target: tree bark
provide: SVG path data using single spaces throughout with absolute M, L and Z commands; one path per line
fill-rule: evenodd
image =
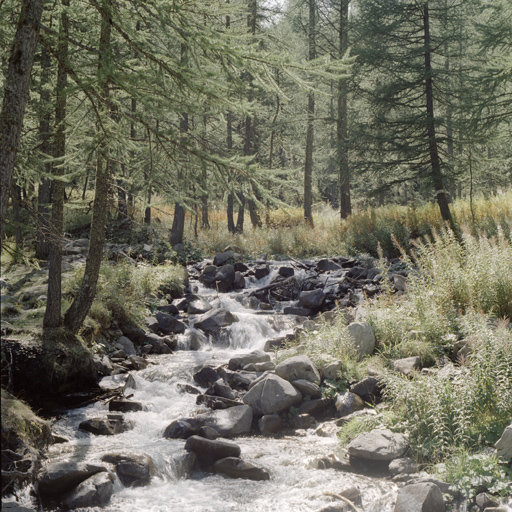
M 72 304 L 64 316 L 64 323 L 74 334 L 80 329 L 90 309 L 96 293 L 98 278 L 102 260 L 108 197 L 110 172 L 108 143 L 105 139 L 98 149 L 98 156 L 92 221 L 90 235 L 90 241 L 83 280 Z M 100 85 L 105 102 L 100 108 L 103 113 L 108 113 L 107 103 L 110 93 L 110 80 L 109 75 L 112 64 L 111 41 L 111 9 L 110 0 L 103 0 L 102 5 L 103 10 L 109 15 L 107 20 L 102 15 L 99 49 L 99 58 L 98 73 Z
M 61 15 L 58 45 L 58 62 L 56 94 L 54 155 L 56 162 L 53 166 L 53 174 L 55 178 L 52 185 L 52 227 L 50 243 L 48 289 L 47 294 L 47 301 L 43 325 L 44 329 L 57 328 L 61 324 L 62 288 L 62 255 L 65 191 L 65 184 L 62 178 L 64 174 L 64 165 L 63 160 L 66 154 L 66 122 L 67 86 L 68 74 L 66 68 L 68 57 L 68 44 L 69 22 L 67 11 L 69 0 L 62 0 L 63 11 Z
M 347 218 L 352 212 L 351 206 L 350 183 L 350 172 L 348 158 L 348 118 L 347 99 L 348 93 L 346 79 L 340 79 L 339 84 L 338 106 L 337 127 L 337 134 L 339 169 L 340 195 L 340 213 L 341 219 Z M 340 58 L 343 57 L 348 49 L 348 14 L 349 0 L 340 0 L 339 50 Z
M 426 101 L 427 125 L 427 131 L 429 142 L 429 147 L 431 170 L 431 175 L 437 201 L 443 220 L 449 223 L 451 229 L 456 233 L 456 227 L 453 220 L 444 188 L 443 179 L 437 144 L 433 100 L 433 85 L 431 61 L 430 36 L 429 15 L 428 1 L 424 3 L 423 11 L 425 54 L 425 79 Z
M 313 159 L 314 127 L 315 103 L 314 93 L 311 90 L 308 94 L 307 121 L 306 148 L 305 155 L 304 178 L 304 219 L 307 224 L 313 227 L 312 204 L 312 181 Z M 308 40 L 309 48 L 308 60 L 311 61 L 315 59 L 316 55 L 316 50 L 315 33 L 316 29 L 315 14 L 315 0 L 308 0 L 309 10 Z
M 5 77 L 4 95 L 2 109 L 0 116 L 0 173 L 1 195 L 0 218 L 0 247 L 2 243 L 13 173 L 25 111 L 30 89 L 30 77 L 33 64 L 43 6 L 43 0 L 22 0 L 20 16 L 10 55 L 7 73 Z

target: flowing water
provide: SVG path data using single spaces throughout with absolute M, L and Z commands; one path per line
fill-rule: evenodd
M 162 512 L 182 510 L 187 512 L 266 511 L 293 512 L 318 510 L 332 502 L 324 492 L 338 493 L 351 486 L 359 487 L 365 512 L 393 511 L 397 488 L 391 482 L 337 471 L 316 469 L 313 463 L 315 459 L 339 452 L 339 443 L 335 437 L 322 437 L 315 434 L 313 429 L 284 437 L 267 437 L 255 436 L 233 439 L 241 448 L 241 458 L 266 469 L 271 475 L 270 481 L 255 481 L 229 478 L 209 473 L 193 473 L 190 477 L 186 471 L 184 441 L 162 438 L 163 431 L 173 420 L 207 411 L 204 407 L 195 405 L 196 396 L 180 392 L 177 383 L 195 384 L 192 378 L 195 367 L 209 363 L 217 365 L 225 363 L 236 354 L 263 348 L 265 340 L 290 331 L 294 324 L 281 315 L 259 314 L 242 306 L 239 293 L 217 294 L 199 287 L 198 294 L 205 296 L 216 306 L 226 307 L 238 316 L 239 322 L 232 325 L 229 346 L 221 349 L 211 345 L 200 351 L 181 350 L 169 355 L 149 356 L 150 365 L 144 370 L 132 373 L 136 387 L 128 391 L 133 394 L 133 400 L 144 403 L 145 411 L 125 413 L 126 419 L 134 421 L 135 429 L 115 436 L 97 436 L 78 430 L 79 423 L 89 418 L 104 416 L 108 413 L 108 405 L 99 403 L 86 407 L 72 410 L 54 424 L 54 433 L 68 438 L 69 442 L 52 446 L 48 452 L 49 461 L 86 461 L 103 465 L 100 459 L 106 453 L 135 453 L 148 454 L 153 460 L 158 473 L 146 487 L 125 488 L 116 481 L 116 490 L 108 506 L 96 510 L 127 512 L 143 511 Z M 249 286 L 263 286 L 274 276 L 274 271 L 265 281 L 253 282 Z M 187 338 L 184 334 L 180 339 L 181 348 L 187 349 Z M 111 376 L 103 383 L 114 380 Z

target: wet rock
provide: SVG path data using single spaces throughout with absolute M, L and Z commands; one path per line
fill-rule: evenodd
M 62 501 L 64 507 L 68 509 L 95 507 L 100 507 L 109 503 L 114 490 L 113 484 L 114 480 L 113 476 L 109 473 L 99 473 L 83 481 L 67 496 Z
M 134 402 L 127 400 L 118 399 L 109 401 L 109 411 L 114 412 L 121 412 L 142 411 L 144 406 L 139 402 Z
M 290 407 L 298 404 L 302 399 L 301 393 L 293 387 L 290 383 L 276 375 L 269 374 L 266 378 L 253 386 L 243 398 L 244 403 L 251 407 L 257 415 L 264 415 L 282 412 Z
M 275 433 L 281 430 L 283 426 L 283 422 L 281 417 L 277 414 L 271 414 L 269 415 L 265 415 L 261 417 L 258 421 L 258 427 L 261 433 L 264 435 Z
M 304 291 L 299 294 L 299 303 L 302 307 L 313 310 L 318 310 L 324 302 L 325 298 L 325 293 L 320 289 L 315 289 L 308 291 Z
M 435 484 L 427 483 L 407 485 L 399 490 L 395 505 L 394 512 L 445 512 L 445 503 L 441 491 Z
M 270 274 L 270 271 L 267 265 L 261 265 L 256 267 L 255 267 L 254 271 L 256 279 L 260 279 Z
M 336 380 L 340 378 L 340 373 L 342 369 L 342 362 L 340 361 L 336 361 L 334 362 L 329 364 L 325 366 L 322 370 L 322 379 Z
M 253 381 L 257 379 L 257 375 L 254 373 L 242 371 L 232 371 L 226 368 L 220 367 L 217 371 L 219 376 L 227 382 L 229 386 L 233 389 L 242 390 L 248 390 L 250 385 Z
M 393 361 L 393 369 L 396 371 L 405 375 L 411 375 L 415 370 L 419 370 L 421 368 L 420 361 L 420 356 L 414 356 Z
M 365 404 L 360 396 L 350 392 L 344 392 L 336 396 L 336 400 L 335 405 L 338 417 L 346 416 L 355 412 L 364 409 Z
M 266 361 L 268 362 L 256 363 L 251 363 L 244 366 L 244 370 L 248 372 L 264 372 L 272 370 L 276 369 L 275 368 L 275 364 L 270 361 Z
M 316 265 L 316 269 L 321 272 L 333 271 L 340 270 L 342 267 L 333 261 L 328 259 L 320 259 Z
M 188 304 L 187 311 L 190 314 L 202 314 L 206 313 L 212 309 L 212 308 L 211 304 L 207 301 L 203 299 L 199 299 L 192 301 Z
M 171 315 L 177 315 L 179 314 L 179 310 L 177 306 L 173 304 L 169 304 L 165 305 L 156 307 L 158 311 Z
M 120 346 L 126 355 L 136 355 L 136 351 L 134 345 L 130 339 L 129 339 L 125 336 L 121 336 L 116 340 L 116 344 Z
M 175 386 L 182 392 L 197 395 L 201 395 L 201 391 L 193 386 L 190 385 L 185 383 L 179 383 Z
M 267 471 L 251 463 L 247 462 L 235 457 L 229 457 L 216 461 L 213 468 L 216 473 L 220 473 L 233 478 L 241 478 L 259 481 L 269 480 L 270 476 Z
M 283 361 L 277 365 L 275 371 L 278 376 L 290 382 L 302 379 L 312 382 L 318 385 L 321 383 L 320 374 L 311 361 L 306 355 L 297 355 L 299 356 L 294 356 Z
M 368 323 L 362 322 L 355 322 L 348 325 L 348 330 L 351 337 L 353 346 L 357 353 L 359 358 L 372 354 L 375 347 L 375 335 L 372 327 Z
M 292 306 L 288 306 L 283 309 L 283 314 L 287 315 L 308 316 L 312 315 L 313 311 L 307 308 L 303 307 Z
M 118 434 L 133 429 L 133 423 L 124 419 L 124 418 L 113 415 L 109 415 L 108 419 L 100 418 L 94 418 L 84 421 L 79 424 L 79 429 L 87 431 L 95 435 L 104 435 L 109 436 Z
M 247 272 L 249 269 L 249 267 L 243 263 L 241 262 L 236 262 L 234 265 L 234 267 L 235 271 L 243 273 Z
M 280 348 L 284 348 L 286 342 L 286 338 L 285 336 L 281 336 L 281 337 L 272 338 L 267 340 L 265 343 L 264 348 L 264 352 L 272 352 L 276 349 Z
M 399 458 L 392 461 L 389 466 L 389 471 L 393 476 L 396 475 L 412 474 L 418 472 L 419 468 L 418 464 L 415 460 L 408 457 L 402 457 L 404 458 Z
M 219 438 L 221 436 L 220 435 L 216 430 L 212 428 L 207 426 L 202 426 L 199 430 L 197 435 L 206 439 L 214 440 Z
M 163 434 L 163 438 L 174 439 L 186 439 L 193 435 L 196 435 L 201 427 L 200 422 L 194 421 L 193 417 L 192 419 L 182 419 L 176 420 L 166 427 Z
M 230 260 L 234 260 L 235 259 L 235 255 L 234 251 L 230 250 L 229 250 L 222 253 L 216 254 L 213 260 L 213 265 L 217 266 L 221 266 L 225 264 Z
M 75 488 L 80 483 L 98 473 L 108 471 L 105 467 L 87 463 L 61 462 L 48 464 L 38 482 L 38 491 L 43 497 L 54 498 L 58 498 Z
M 142 357 L 134 355 L 129 355 L 128 360 L 133 370 L 141 370 L 146 368 L 148 364 L 146 360 Z
M 234 400 L 235 396 L 232 389 L 227 385 L 223 379 L 219 379 L 214 382 L 212 392 L 207 394 L 212 394 L 218 397 L 222 397 L 227 399 Z
M 322 393 L 321 392 L 320 387 L 316 384 L 307 380 L 303 379 L 299 379 L 291 382 L 301 393 L 304 397 L 308 396 L 313 399 L 320 398 Z
M 236 290 L 240 290 L 245 288 L 245 279 L 241 272 L 235 271 L 235 274 L 233 284 L 233 289 Z
M 195 373 L 194 372 L 193 378 L 196 383 L 203 387 L 208 387 L 218 380 L 220 376 L 217 370 L 209 366 L 205 366 Z
M 356 507 L 362 507 L 362 497 L 360 492 L 357 487 L 353 486 L 343 490 L 336 494 L 346 499 Z M 341 500 L 337 502 L 322 508 L 317 512 L 346 512 L 347 510 L 351 510 L 353 509 L 352 505 L 347 508 L 347 503 L 343 499 L 337 498 L 334 496 L 332 497 L 335 499 Z
M 495 445 L 497 452 L 498 456 L 502 457 L 506 459 L 512 459 L 512 424 L 506 428 L 501 437 Z
M 158 312 L 155 316 L 157 320 L 158 324 L 158 330 L 165 334 L 181 334 L 186 330 L 186 325 L 181 321 L 170 315 L 166 313 Z
M 409 447 L 408 443 L 404 436 L 394 433 L 387 429 L 375 429 L 370 432 L 362 433 L 349 443 L 347 449 L 349 456 L 372 461 L 390 461 L 402 457 L 407 451 Z
M 289 423 L 291 428 L 296 429 L 308 429 L 313 425 L 315 421 L 313 417 L 309 414 L 303 413 L 290 419 Z
M 219 330 L 223 327 L 231 325 L 233 323 L 238 321 L 238 318 L 225 308 L 217 308 L 219 309 L 214 309 L 200 316 L 193 326 L 195 327 L 209 333 L 213 333 Z
M 204 405 L 211 409 L 215 410 L 228 409 L 226 408 L 242 405 L 241 402 L 235 400 L 217 396 L 207 395 L 199 395 L 196 400 L 196 405 Z
M 256 350 L 248 354 L 240 355 L 230 359 L 227 367 L 231 370 L 237 370 L 243 368 L 246 364 L 267 362 L 271 360 L 270 355 L 260 350 Z
M 96 353 L 93 357 L 94 367 L 95 365 L 96 370 L 100 375 L 107 376 L 111 375 L 113 368 L 112 364 L 107 356 L 101 356 Z
M 224 293 L 231 291 L 235 278 L 235 270 L 233 265 L 229 264 L 225 264 L 219 267 L 211 265 L 205 267 L 199 279 L 207 287 L 217 289 L 219 292 Z
M 115 465 L 116 472 L 120 480 L 125 487 L 130 487 L 143 486 L 149 484 L 152 476 L 156 474 L 155 466 L 152 459 L 148 455 L 132 454 L 106 454 L 101 460 Z
M 239 457 L 241 450 L 239 446 L 233 443 L 217 439 L 212 440 L 195 435 L 188 438 L 185 444 L 185 450 L 195 453 L 198 461 L 201 466 L 206 467 L 211 465 L 216 461 L 228 457 Z
M 492 496 L 487 493 L 483 492 L 476 495 L 475 501 L 480 510 L 487 510 L 492 507 L 498 507 L 499 503 L 494 500 Z

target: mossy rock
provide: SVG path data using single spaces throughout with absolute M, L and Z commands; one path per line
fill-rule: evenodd
M 93 360 L 93 355 L 87 347 L 76 337 L 65 333 L 61 330 L 57 330 L 50 335 L 46 335 L 28 340 L 6 339 L 2 341 L 2 385 L 32 404 L 36 404 L 40 407 L 55 400 L 60 395 L 89 389 L 97 384 L 98 377 Z

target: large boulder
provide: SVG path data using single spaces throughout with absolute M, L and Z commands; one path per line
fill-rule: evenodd
M 125 487 L 131 487 L 147 485 L 156 472 L 154 464 L 151 458 L 147 455 L 135 454 L 105 454 L 101 460 L 115 465 L 116 472 L 120 480 Z
M 219 379 L 219 375 L 218 371 L 210 366 L 205 365 L 193 374 L 193 378 L 196 383 L 203 387 L 208 387 L 213 384 Z
M 246 365 L 254 363 L 260 363 L 267 362 L 271 360 L 270 355 L 260 350 L 256 350 L 252 352 L 247 354 L 242 354 L 234 357 L 229 360 L 228 367 L 231 370 L 237 370 L 244 367 Z
M 348 454 L 352 457 L 360 459 L 375 461 L 390 461 L 402 457 L 407 451 L 409 447 L 408 443 L 403 435 L 394 433 L 387 429 L 375 429 L 371 431 L 361 434 L 351 441 L 347 447 Z
M 394 370 L 405 375 L 411 375 L 416 370 L 422 369 L 421 368 L 420 356 L 415 356 L 396 360 L 394 360 L 392 364 Z
M 430 483 L 415 484 L 407 485 L 399 490 L 395 505 L 394 512 L 445 512 L 445 503 L 441 491 L 437 485 Z
M 157 320 L 158 324 L 158 330 L 165 334 L 181 334 L 185 331 L 186 327 L 184 323 L 172 316 L 166 313 L 159 312 L 154 316 Z
M 318 310 L 324 302 L 325 298 L 325 294 L 322 289 L 313 289 L 315 290 L 302 291 L 299 296 L 299 302 L 300 306 L 313 310 Z
M 201 466 L 210 466 L 216 461 L 228 457 L 240 457 L 241 450 L 239 446 L 233 443 L 217 439 L 213 440 L 194 435 L 188 438 L 185 444 L 185 450 L 195 453 L 198 461 Z
M 354 322 L 348 325 L 348 329 L 352 343 L 352 345 L 360 359 L 373 353 L 375 346 L 375 335 L 372 327 L 368 323 L 362 322 Z
M 58 462 L 60 463 L 52 463 L 47 466 L 38 482 L 38 492 L 44 497 L 57 498 L 72 490 L 82 482 L 98 473 L 108 471 L 105 467 L 87 463 Z
M 264 435 L 272 434 L 281 430 L 283 426 L 283 422 L 281 417 L 277 414 L 271 414 L 269 415 L 265 415 L 260 418 L 258 422 L 258 427 L 261 433 Z
M 223 327 L 229 326 L 233 323 L 238 321 L 238 318 L 225 308 L 220 308 L 216 309 L 213 309 L 202 315 L 198 318 L 194 325 L 195 328 L 200 329 L 208 333 L 213 333 L 219 331 Z
M 270 476 L 267 471 L 251 463 L 247 462 L 235 457 L 229 457 L 216 461 L 213 468 L 216 473 L 220 473 L 233 478 L 241 478 L 259 481 L 264 480 L 269 480 Z
M 319 385 L 321 381 L 320 374 L 311 361 L 306 355 L 298 355 L 287 359 L 278 364 L 275 369 L 276 374 L 282 378 L 290 382 L 302 379 L 312 382 Z
M 233 260 L 235 259 L 235 255 L 234 251 L 230 250 L 220 253 L 216 254 L 213 260 L 213 265 L 217 266 L 221 266 L 226 264 L 229 260 Z
M 320 398 L 322 395 L 320 388 L 317 384 L 304 379 L 299 379 L 292 382 L 292 383 L 301 393 L 305 397 L 309 396 L 312 399 Z
M 212 309 L 211 304 L 207 301 L 203 299 L 197 299 L 190 302 L 187 307 L 187 312 L 190 314 L 202 314 L 206 313 Z
M 66 509 L 86 508 L 93 507 L 100 507 L 108 504 L 114 491 L 114 477 L 109 473 L 99 473 L 83 481 L 67 496 L 61 501 Z
M 512 459 L 512 424 L 506 428 L 501 437 L 498 441 L 495 446 L 496 447 L 498 456 L 502 457 L 506 459 Z
M 111 414 L 106 418 L 94 418 L 84 421 L 79 424 L 79 429 L 87 431 L 95 435 L 104 435 L 109 436 L 118 434 L 132 429 L 134 425 L 132 422 L 126 420 L 120 415 Z
M 277 375 L 269 374 L 266 378 L 255 384 L 243 398 L 244 403 L 251 407 L 257 415 L 265 415 L 282 412 L 292 406 L 296 405 L 302 401 L 302 394 L 291 384 Z
M 124 351 L 127 356 L 130 355 L 136 355 L 136 351 L 134 345 L 130 339 L 125 336 L 121 336 L 116 340 L 116 344 L 120 345 Z

